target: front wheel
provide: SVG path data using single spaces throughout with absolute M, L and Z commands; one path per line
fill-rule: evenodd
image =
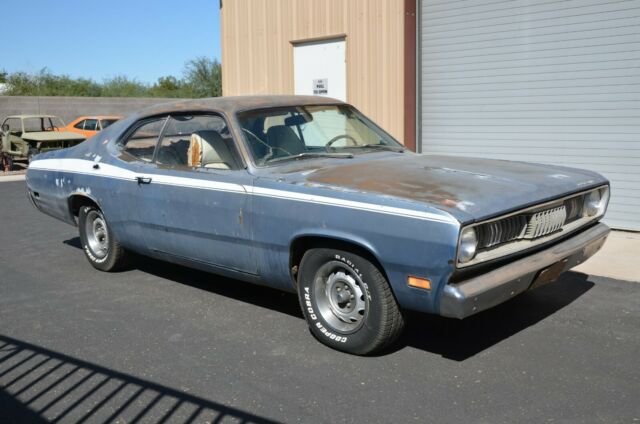
M 393 343 L 401 333 L 404 326 L 404 319 L 386 279 L 377 267 L 368 260 L 359 255 L 346 251 L 322 248 L 306 251 L 301 262 L 298 283 L 298 292 L 302 309 L 311 331 L 318 340 L 335 349 L 354 354 L 365 355 L 378 352 Z
M 78 222 L 80 236 L 82 247 L 86 257 L 94 268 L 104 271 L 117 271 L 125 267 L 127 259 L 127 253 L 117 240 L 115 236 L 108 226 L 105 218 L 101 210 L 93 206 L 82 206 L 79 211 Z

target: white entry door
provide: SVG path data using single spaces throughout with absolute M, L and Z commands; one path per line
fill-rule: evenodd
M 330 97 L 346 101 L 346 75 L 345 38 L 299 43 L 294 45 L 294 66 L 295 94 L 302 95 L 318 95 Z

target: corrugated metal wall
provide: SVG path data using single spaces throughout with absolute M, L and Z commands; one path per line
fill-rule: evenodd
M 223 95 L 266 94 L 294 94 L 293 42 L 346 35 L 347 85 L 347 101 L 353 104 L 402 141 L 404 130 L 403 111 L 404 57 L 403 53 L 404 37 L 404 0 L 223 0 L 221 11 L 222 39 Z
M 24 114 L 49 114 L 59 116 L 68 124 L 77 117 L 89 115 L 121 115 L 126 116 L 146 107 L 178 100 L 169 98 L 93 97 L 34 96 L 0 96 L 0 120 L 4 120 L 5 116 Z
M 422 152 L 530 161 L 586 168 L 600 172 L 611 180 L 613 194 L 606 220 L 616 228 L 640 230 L 640 0 L 615 1 L 589 0 L 552 1 L 544 0 L 483 1 L 471 0 L 422 0 L 420 17 L 421 114 Z

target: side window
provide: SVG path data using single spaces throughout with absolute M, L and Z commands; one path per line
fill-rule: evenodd
M 239 162 L 234 143 L 224 119 L 220 116 L 208 115 L 184 116 L 172 116 L 167 125 L 156 156 L 156 162 L 163 165 L 194 168 L 199 167 L 226 170 L 239 168 Z
M 82 130 L 85 122 L 87 121 L 85 120 L 83 120 L 74 125 L 74 129 L 75 128 Z
M 23 119 L 23 123 L 25 132 L 40 132 L 45 131 L 44 118 L 40 117 L 35 117 L 33 118 L 27 118 Z
M 124 151 L 143 161 L 150 162 L 152 161 L 156 144 L 165 122 L 167 118 L 163 117 L 144 122 L 137 127 L 129 136 L 124 143 Z
M 11 118 L 6 120 L 4 124 L 8 125 L 9 126 L 9 130 L 10 132 L 15 134 L 22 133 L 22 129 L 21 122 L 19 119 L 13 118 Z
M 50 118 L 43 118 L 42 121 L 42 126 L 44 131 L 53 131 L 57 128 L 56 127 L 53 120 Z
M 96 131 L 97 129 L 97 120 L 95 119 L 88 119 L 85 121 L 84 130 L 92 131 Z
M 104 119 L 99 123 L 102 125 L 100 125 L 103 130 L 110 126 L 112 124 L 116 122 L 118 120 L 112 119 Z

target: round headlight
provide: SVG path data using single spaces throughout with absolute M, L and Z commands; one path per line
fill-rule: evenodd
M 585 215 L 591 217 L 597 215 L 601 210 L 603 201 L 602 196 L 600 190 L 593 190 L 585 196 L 583 210 Z
M 476 253 L 477 247 L 478 242 L 476 232 L 474 228 L 467 228 L 463 230 L 460 239 L 459 249 L 458 256 L 458 260 L 460 263 L 464 263 L 468 262 L 473 259 Z

